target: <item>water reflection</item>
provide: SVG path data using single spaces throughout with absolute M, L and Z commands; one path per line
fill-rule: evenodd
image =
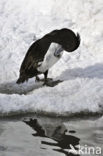
M 80 145 L 79 144 L 80 139 L 76 137 L 71 135 L 67 135 L 66 133 L 67 131 L 66 127 L 62 124 L 61 125 L 47 124 L 46 125 L 40 124 L 39 120 L 30 118 L 29 120 L 24 119 L 24 122 L 31 127 L 33 127 L 31 128 L 37 132 L 35 134 L 31 134 L 36 137 L 38 136 L 41 137 L 49 138 L 55 141 L 56 142 L 49 142 L 44 140 L 40 142 L 42 143 L 40 144 L 50 145 L 48 146 L 53 146 L 52 150 L 65 154 L 67 156 L 74 156 L 74 154 L 69 151 L 70 148 L 71 150 L 71 146 L 76 150 L 78 150 L 76 146 L 76 145 Z M 75 133 L 75 131 L 73 130 L 71 131 L 69 132 L 71 133 Z M 55 150 L 55 147 L 59 147 L 58 149 L 56 148 Z M 80 156 L 77 154 L 77 155 L 75 154 L 76 156 Z M 45 149 L 47 148 L 43 148 L 41 149 Z

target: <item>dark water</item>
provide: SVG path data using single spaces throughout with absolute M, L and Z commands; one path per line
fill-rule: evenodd
M 54 143 L 46 141 L 41 141 L 41 144 L 50 145 L 48 146 L 53 146 L 52 150 L 63 153 L 67 156 L 71 156 L 71 155 L 73 156 L 73 154 L 69 152 L 65 151 L 65 149 L 71 149 L 70 145 L 71 145 L 76 149 L 78 148 L 74 147 L 79 144 L 80 139 L 74 136 L 70 135 L 66 135 L 67 130 L 65 126 L 62 124 L 58 126 L 54 125 L 56 126 L 52 125 L 48 124 L 48 125 L 43 127 L 43 125 L 40 125 L 39 121 L 36 119 L 32 119 L 32 118 L 28 121 L 24 120 L 25 123 L 31 127 L 37 132 L 33 134 L 31 134 L 35 137 L 39 136 L 41 137 L 45 137 L 53 139 L 53 140 L 57 142 L 55 143 Z M 72 130 L 68 132 L 72 133 L 76 133 L 75 132 L 74 130 Z M 60 148 L 61 149 L 55 149 L 54 146 L 56 146 Z
M 37 117 L 31 118 L 28 117 L 21 120 L 14 120 L 13 118 L 9 120 L 1 120 L 0 123 L 0 156 L 84 156 L 82 155 L 89 156 L 93 156 L 91 155 L 98 156 L 103 156 L 103 117 L 95 119 L 81 119 L 69 120 L 71 121 L 61 119 L 53 118 Z M 81 149 L 80 147 L 82 147 L 82 151 Z

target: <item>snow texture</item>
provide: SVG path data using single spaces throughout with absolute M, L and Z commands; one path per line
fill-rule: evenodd
M 0 3 L 0 70 L 0 115 L 7 115 L 29 112 L 35 112 L 51 114 L 64 115 L 68 116 L 73 113 L 101 113 L 103 110 L 103 19 L 103 0 L 76 0 L 78 1 L 72 0 L 28 0 L 2 0 Z M 35 77 L 28 82 L 17 86 L 16 81 L 19 75 L 19 69 L 21 64 L 28 49 L 34 40 L 38 39 L 47 33 L 55 29 L 59 29 L 61 28 L 69 28 L 75 31 L 80 33 L 81 39 L 81 44 L 79 48 L 72 53 L 67 53 L 65 50 L 61 59 L 50 69 L 49 73 L 49 77 L 54 78 L 54 80 L 63 80 L 63 82 L 52 88 L 50 87 L 42 87 L 42 83 L 35 82 Z

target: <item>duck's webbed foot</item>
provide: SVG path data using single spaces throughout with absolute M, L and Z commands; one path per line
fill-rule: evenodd
M 39 82 L 52 81 L 52 78 L 45 78 L 47 79 L 44 78 L 40 79 L 39 76 L 36 76 L 36 81 Z
M 55 86 L 59 83 L 63 81 L 60 80 L 53 81 L 53 79 L 51 78 L 47 78 L 48 72 L 47 70 L 44 74 L 44 84 L 42 84 L 48 86 L 53 87 Z
M 63 81 L 59 80 L 54 81 L 49 79 L 50 80 L 47 79 L 44 83 L 43 85 L 49 86 L 50 87 L 54 87 L 55 86 L 61 82 Z

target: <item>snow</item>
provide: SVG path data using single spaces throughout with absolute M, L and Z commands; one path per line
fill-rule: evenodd
M 103 14 L 103 0 L 80 0 L 76 1 L 70 0 L 44 0 L 14 0 L 2 0 L 0 3 L 0 70 L 0 115 L 9 115 L 13 113 L 18 114 L 18 113 L 33 112 L 62 115 L 69 115 L 73 113 L 97 113 L 101 113 L 103 110 L 103 42 L 103 22 L 102 18 Z M 63 82 L 52 88 L 50 87 L 42 87 L 42 83 L 37 83 L 34 78 L 25 83 L 21 85 L 17 85 L 16 81 L 19 75 L 19 69 L 22 61 L 29 47 L 33 41 L 41 37 L 45 34 L 55 29 L 65 28 L 69 28 L 75 31 L 80 33 L 81 39 L 81 45 L 75 52 L 71 53 L 64 52 L 62 58 L 51 68 L 48 75 L 56 80 L 63 80 Z

